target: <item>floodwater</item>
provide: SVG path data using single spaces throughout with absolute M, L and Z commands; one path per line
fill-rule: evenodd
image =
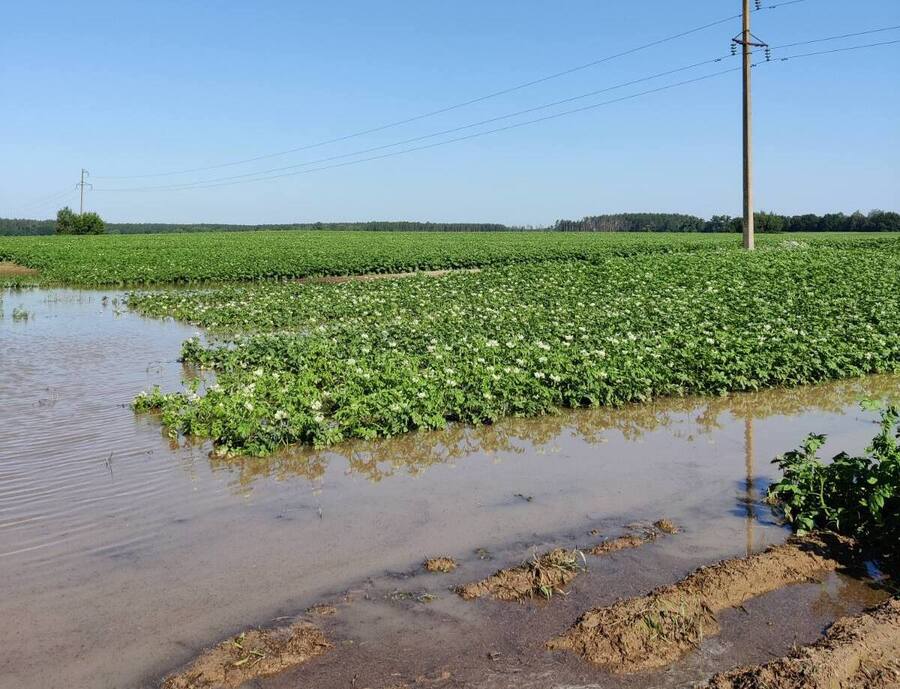
M 419 680 L 431 686 L 613 686 L 575 658 L 544 652 L 541 643 L 570 625 L 580 611 L 672 581 L 704 563 L 760 549 L 786 535 L 757 500 L 774 475 L 769 459 L 797 445 L 808 432 L 828 432 L 826 452 L 862 449 L 875 432 L 874 413 L 859 410 L 858 400 L 900 394 L 900 377 L 878 376 L 808 388 L 715 399 L 674 400 L 616 410 L 589 410 L 530 420 L 512 419 L 487 428 L 458 427 L 373 443 L 350 443 L 322 452 L 295 450 L 272 459 L 222 460 L 209 458 L 209 445 L 174 446 L 152 416 L 135 416 L 127 405 L 135 394 L 156 384 L 170 390 L 191 373 L 178 362 L 180 343 L 195 331 L 175 322 L 140 318 L 122 307 L 119 293 L 69 290 L 3 291 L 0 325 L 0 687 L 22 689 L 149 687 L 204 648 L 243 628 L 298 614 L 318 602 L 338 602 L 338 614 L 321 621 L 336 648 L 304 667 L 259 684 L 274 687 L 381 687 Z M 822 585 L 804 585 L 754 601 L 699 652 L 653 680 L 625 680 L 622 687 L 677 685 L 741 662 L 757 662 L 815 637 L 837 615 L 857 611 L 879 597 L 868 585 L 834 574 Z M 538 604 L 464 603 L 446 589 L 558 545 L 590 547 L 602 535 L 617 535 L 629 522 L 662 518 L 674 519 L 685 531 L 636 550 L 592 562 L 569 596 Z M 415 573 L 424 556 L 452 555 L 462 566 L 446 578 Z M 437 597 L 429 604 L 407 599 L 405 593 L 429 590 Z

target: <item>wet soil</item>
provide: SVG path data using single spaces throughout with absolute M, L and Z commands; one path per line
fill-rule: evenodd
M 720 630 L 717 614 L 725 609 L 741 607 L 748 599 L 794 584 L 818 580 L 851 559 L 852 545 L 835 537 L 792 538 L 787 543 L 770 547 L 766 551 L 743 558 L 724 560 L 712 566 L 702 567 L 677 583 L 657 589 L 646 595 L 620 601 L 610 606 L 595 609 L 583 614 L 570 630 L 548 642 L 548 649 L 573 651 L 585 659 L 612 672 L 634 672 L 664 666 L 677 659 Z
M 319 629 L 308 622 L 302 621 L 290 626 L 266 630 L 250 630 L 225 641 L 203 653 L 185 669 L 166 678 L 162 684 L 162 689 L 233 689 L 253 679 L 275 674 L 299 665 L 325 652 L 331 646 Z
M 529 560 L 514 568 L 502 569 L 485 579 L 461 587 L 456 591 L 465 600 L 472 600 L 488 596 L 504 601 L 516 601 L 541 595 L 549 600 L 555 594 L 561 594 L 583 568 L 580 559 L 581 551 L 558 548 L 539 556 L 535 555 Z
M 499 570 L 487 578 L 459 587 L 456 592 L 466 601 L 488 596 L 505 601 L 518 601 L 539 596 L 549 599 L 555 594 L 565 594 L 564 588 L 573 581 L 579 572 L 586 570 L 587 562 L 583 552 L 577 549 L 570 551 L 558 548 L 539 556 L 536 554 L 518 566 Z M 601 556 L 621 550 L 635 548 L 651 542 L 661 535 L 678 533 L 678 529 L 670 520 L 662 519 L 649 526 L 631 525 L 630 528 L 640 530 L 639 534 L 630 534 L 608 539 L 588 550 L 590 555 Z
M 7 261 L 0 261 L 0 278 L 5 277 L 34 276 L 39 274 L 38 270 Z
M 710 689 L 893 689 L 900 686 L 900 599 L 895 598 L 860 615 L 840 618 L 817 643 L 794 650 L 789 656 L 760 665 L 738 668 L 715 676 L 706 686 Z
M 427 572 L 438 573 L 449 573 L 457 568 L 457 563 L 451 557 L 441 556 L 443 557 L 430 558 L 426 559 L 423 565 Z

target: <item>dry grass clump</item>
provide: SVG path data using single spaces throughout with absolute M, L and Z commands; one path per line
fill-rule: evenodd
M 511 601 L 534 597 L 538 595 L 550 599 L 554 593 L 563 593 L 562 589 L 573 580 L 584 567 L 584 554 L 577 550 L 568 550 L 559 548 L 539 556 L 535 555 L 531 559 L 514 568 L 502 569 L 486 579 L 460 587 L 457 591 L 462 598 L 470 600 L 490 595 L 499 600 Z
M 425 559 L 424 566 L 427 571 L 433 573 L 449 573 L 457 568 L 457 564 L 455 560 L 450 557 L 442 556 L 440 557 Z
M 252 679 L 275 674 L 305 662 L 325 652 L 330 646 L 321 631 L 312 624 L 301 622 L 291 626 L 270 630 L 250 630 L 219 644 L 201 654 L 184 671 L 166 678 L 162 684 L 162 689 L 233 689 Z

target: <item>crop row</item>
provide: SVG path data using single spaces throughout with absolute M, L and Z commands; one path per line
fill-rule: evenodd
M 86 236 L 0 237 L 0 261 L 11 261 L 41 271 L 32 281 L 90 286 L 179 284 L 290 279 L 314 276 L 377 273 L 498 266 L 546 260 L 578 260 L 597 261 L 610 257 L 737 247 L 741 239 L 735 234 L 660 234 L 507 232 L 445 233 L 326 231 L 263 231 L 238 233 L 166 234 Z M 826 245 L 878 246 L 898 243 L 897 235 L 815 235 L 761 236 L 763 245 L 797 241 Z
M 155 390 L 136 399 L 136 410 L 159 410 L 169 431 L 213 439 L 221 453 L 265 454 L 293 442 L 325 445 L 353 437 L 391 436 L 416 428 L 440 428 L 450 421 L 486 423 L 505 416 L 533 416 L 565 407 L 616 405 L 658 397 L 788 386 L 868 373 L 900 370 L 900 248 L 885 246 L 881 250 L 825 247 L 764 249 L 751 255 L 736 251 L 635 255 L 590 263 L 579 261 L 517 265 L 474 273 L 336 284 L 262 284 L 131 295 L 131 307 L 150 316 L 172 316 L 221 333 L 217 344 L 205 345 L 197 337 L 183 344 L 184 359 L 216 370 L 216 384 L 204 390 L 191 388 L 168 393 Z

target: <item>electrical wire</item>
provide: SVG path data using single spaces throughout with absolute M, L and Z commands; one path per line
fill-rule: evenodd
M 18 207 L 21 209 L 25 209 L 35 207 L 42 206 L 54 199 L 64 196 L 68 196 L 72 192 L 73 188 L 71 185 L 65 189 L 35 198 L 28 202 Z
M 591 105 L 584 106 L 505 126 L 425 145 L 365 158 L 299 171 L 289 172 L 257 178 L 217 182 L 186 187 L 170 188 L 171 192 L 192 189 L 201 189 L 253 182 L 265 181 L 315 172 L 362 163 L 401 155 L 489 135 L 559 118 L 568 115 L 591 110 L 667 90 L 706 80 L 740 70 L 740 66 L 695 78 L 663 86 Z M 130 189 L 98 189 L 95 191 L 159 191 L 155 188 L 132 188 Z
M 793 59 L 807 57 L 832 54 L 836 53 L 852 51 L 862 49 L 889 45 L 900 44 L 900 39 L 888 41 L 867 44 L 814 52 L 803 53 L 780 57 L 777 58 L 778 61 L 783 62 Z
M 650 42 L 558 72 L 448 106 L 403 119 L 333 138 L 284 150 L 214 165 L 164 172 L 134 175 L 94 175 L 94 179 L 132 179 L 171 176 L 211 170 L 240 165 L 290 154 L 339 142 L 407 124 L 452 111 L 530 87 L 652 48 L 740 18 L 742 14 L 736 14 Z M 773 5 L 759 10 L 773 9 L 782 5 Z M 792 0 L 798 2 L 805 0 Z
M 771 46 L 771 49 L 780 49 L 836 40 L 884 32 L 896 30 L 900 29 L 900 24 L 894 26 L 886 27 L 851 33 L 797 42 Z
M 184 190 L 196 187 L 200 188 L 213 183 L 245 179 L 292 170 L 328 162 L 350 158 L 446 135 L 554 107 L 622 88 L 714 63 L 720 62 L 734 56 L 724 55 L 718 57 L 650 75 L 563 99 L 459 126 L 415 137 L 335 155 L 314 159 L 294 164 L 234 175 L 171 184 L 102 189 L 104 191 L 125 191 Z M 849 34 L 819 38 L 773 47 L 773 50 L 794 46 L 840 39 L 890 30 L 900 26 L 875 29 Z
M 572 109 L 530 120 L 429 144 L 360 159 L 299 171 L 295 171 L 255 178 L 206 183 L 172 189 L 173 191 L 219 187 L 245 183 L 266 181 L 342 167 L 388 158 L 468 140 L 492 134 L 510 130 L 586 111 L 703 81 L 742 69 L 737 67 L 647 90 L 599 103 Z M 793 59 L 838 53 L 896 44 L 900 43 L 899 40 L 873 43 L 830 50 L 796 54 L 777 58 L 781 62 Z M 149 189 L 98 189 L 97 191 L 159 191 Z M 755 63 L 755 67 L 767 63 Z
M 715 63 L 735 57 L 729 54 L 635 79 L 563 99 L 444 130 L 368 148 L 311 160 L 295 164 L 224 177 L 173 184 L 111 189 L 97 189 L 104 191 L 134 191 L 182 189 L 203 185 L 208 183 L 248 178 L 260 175 L 286 171 L 330 161 L 343 159 L 412 143 L 465 130 L 569 103 L 641 83 Z

